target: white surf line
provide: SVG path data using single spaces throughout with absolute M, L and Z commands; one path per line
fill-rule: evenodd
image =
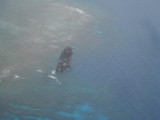
M 93 21 L 95 18 L 86 12 L 78 8 L 68 6 L 64 6 L 64 7 L 72 12 L 76 12 L 82 15 L 83 16 L 89 17 L 88 18 L 87 22 L 88 21 Z
M 48 77 L 54 80 L 56 80 L 56 81 L 59 85 L 63 84 L 57 79 L 58 78 L 52 75 L 48 75 Z
M 49 78 L 55 79 L 57 78 L 51 75 L 48 75 Z
M 52 6 L 56 6 L 60 7 L 65 8 L 68 10 L 73 11 L 71 12 L 76 12 L 84 16 L 87 16 L 91 18 L 92 19 L 94 19 L 94 17 L 90 15 L 86 12 L 81 9 L 74 7 L 64 5 L 56 4 L 51 4 Z
M 59 78 L 55 77 L 56 80 L 59 85 L 63 84 L 57 79 Z M 56 75 L 56 70 L 52 70 L 51 73 L 51 74 Z

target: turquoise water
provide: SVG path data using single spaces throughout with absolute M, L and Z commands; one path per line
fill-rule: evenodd
M 160 71 L 159 67 L 160 63 L 160 57 L 158 53 L 160 47 L 159 36 L 160 26 L 159 22 L 160 18 L 158 15 L 160 2 L 156 1 L 147 1 L 139 0 L 132 1 L 90 0 L 79 0 L 75 1 L 71 0 L 13 0 L 1 0 L 0 3 L 0 77 L 0 120 L 159 120 L 160 106 L 160 97 L 159 93 L 160 89 L 159 85 Z M 66 46 L 71 46 L 73 50 L 72 68 L 62 73 L 55 73 L 56 64 L 62 51 Z

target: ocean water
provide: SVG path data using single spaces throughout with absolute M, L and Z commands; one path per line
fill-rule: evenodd
M 33 0 L 0 0 L 0 120 L 160 120 L 160 57 L 158 52 L 160 49 L 160 22 L 159 9 L 160 2 L 156 0 L 151 1 L 147 0 L 136 0 L 132 1 L 120 0 L 98 0 Z M 55 69 L 62 51 L 66 46 L 71 46 L 73 49 L 72 67 L 61 73 L 56 73 Z

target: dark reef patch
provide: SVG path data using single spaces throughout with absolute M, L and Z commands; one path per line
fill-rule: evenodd
M 66 68 L 70 68 L 71 66 L 72 54 L 73 56 L 72 48 L 70 47 L 66 47 L 68 48 L 65 48 L 62 52 L 60 56 L 60 62 L 58 62 L 56 70 L 58 72 L 63 72 Z

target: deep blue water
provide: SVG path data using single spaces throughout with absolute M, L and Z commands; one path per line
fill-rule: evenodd
M 70 0 L 66 1 L 46 0 L 26 0 L 19 2 L 19 0 L 12 1 L 10 0 L 1 0 L 0 3 L 0 34 L 0 76 L 0 120 L 160 120 L 160 115 L 160 56 L 158 52 L 160 49 L 160 18 L 159 14 L 160 6 L 160 2 L 156 0 L 151 1 L 147 0 L 136 0 L 132 1 L 122 0 L 98 0 L 80 0 L 74 1 Z M 51 75 L 51 71 L 55 69 L 60 53 L 67 46 L 72 46 L 73 52 L 72 68 L 62 73 L 58 73 L 53 77 L 57 77 L 58 82 L 54 79 L 49 78 L 48 75 Z M 84 16 L 77 12 L 70 14 L 70 10 L 78 10 L 74 8 L 87 12 Z M 56 9 L 50 12 L 45 5 L 52 5 Z M 66 38 L 72 39 L 68 41 L 60 41 Z M 55 29 L 51 28 L 53 24 L 56 24 Z M 70 6 L 67 12 L 65 6 Z M 29 24 L 25 19 L 30 20 Z M 58 16 L 58 20 L 53 20 Z M 17 74 L 20 78 L 16 78 Z M 32 26 L 31 22 L 35 23 Z

